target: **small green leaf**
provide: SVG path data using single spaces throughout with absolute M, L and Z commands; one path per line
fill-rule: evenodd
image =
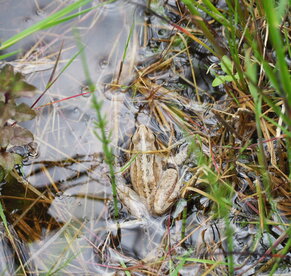
M 0 101 L 0 128 L 2 125 L 3 127 L 5 123 L 15 115 L 15 111 L 16 105 L 14 103 L 10 103 L 6 104 L 4 102 Z
M 223 77 L 224 81 L 225 82 L 229 82 L 233 81 L 233 79 L 231 75 L 227 75 Z
M 3 69 L 0 72 L 0 92 L 5 93 L 10 93 L 10 96 L 14 97 L 27 96 L 32 96 L 33 94 L 34 93 L 31 93 L 37 89 L 23 80 L 24 78 L 22 74 L 18 73 L 15 74 L 14 71 L 13 67 L 10 65 L 5 65 Z
M 5 149 L 9 144 L 14 132 L 12 127 L 10 126 L 6 126 L 2 128 L 0 128 L 0 148 L 4 148 Z
M 14 157 L 12 153 L 8 152 L 4 152 L 0 153 L 0 165 L 4 170 L 9 172 L 10 171 L 14 168 Z
M 22 165 L 23 157 L 18 154 L 14 153 L 13 154 L 14 160 L 14 164 L 17 165 Z
M 16 114 L 11 118 L 19 122 L 27 121 L 33 119 L 36 115 L 35 111 L 30 108 L 29 106 L 24 103 L 22 103 L 16 107 Z
M 31 97 L 35 94 L 33 93 L 36 89 L 37 88 L 33 86 L 22 80 L 20 80 L 15 83 L 14 84 L 11 92 L 13 93 L 16 98 L 23 96 L 26 97 Z
M 232 73 L 233 69 L 233 64 L 229 57 L 227 56 L 223 56 L 222 58 L 221 67 L 224 72 L 229 75 L 229 73 Z
M 213 80 L 212 85 L 214 87 L 218 86 L 224 83 L 225 81 L 223 77 L 225 76 L 218 76 Z
M 16 126 L 13 128 L 14 132 L 12 139 L 10 140 L 10 144 L 13 145 L 18 146 L 22 146 L 30 143 L 33 142 L 33 134 L 28 130 L 19 126 Z

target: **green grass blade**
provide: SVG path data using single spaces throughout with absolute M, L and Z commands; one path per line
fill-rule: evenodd
M 86 83 L 89 87 L 90 91 L 92 91 L 92 93 L 95 89 L 95 86 L 91 78 L 87 61 L 84 49 L 87 47 L 82 43 L 81 38 L 78 29 L 73 29 L 73 34 L 74 34 L 77 46 L 79 48 L 80 56 L 86 80 Z
M 189 257 L 185 258 L 179 257 L 176 259 L 184 260 L 190 262 L 200 263 L 207 264 L 213 264 L 228 265 L 228 263 L 219 261 L 208 260 L 206 259 L 190 258 L 191 257 L 187 258 Z
M 17 50 L 3 55 L 0 55 L 0 60 L 3 60 L 15 55 L 16 55 L 22 51 L 19 50 Z
M 0 50 L 6 49 L 7 48 L 13 45 L 28 36 L 40 30 L 48 28 L 48 26 L 52 26 L 53 22 L 60 19 L 62 17 L 75 10 L 92 1 L 93 0 L 80 0 L 76 2 L 72 4 L 71 4 L 57 12 L 39 22 L 19 33 L 15 35 L 9 39 L 3 42 L 1 46 L 0 45 Z
M 289 227 L 288 231 L 285 232 L 287 232 L 287 236 L 289 237 L 287 242 L 285 246 L 281 251 L 280 249 L 280 255 L 284 256 L 288 254 L 289 251 L 290 253 L 291 243 L 291 227 Z M 276 257 L 276 262 L 272 268 L 272 270 L 271 270 L 269 275 L 274 275 L 274 274 L 276 271 L 280 263 L 283 259 L 284 258 L 279 257 L 277 259 Z
M 119 71 L 117 79 L 117 83 L 119 83 L 119 81 L 122 71 L 123 67 L 126 57 L 128 50 L 129 44 L 132 37 L 135 25 L 135 21 L 134 19 L 131 25 L 129 34 L 127 38 L 127 39 L 123 53 L 122 61 L 121 62 Z
M 5 214 L 4 215 L 4 211 L 1 203 L 0 201 L 0 216 L 4 225 L 5 228 L 8 233 L 9 231 L 9 230 Z
M 291 86 L 290 77 L 287 64 L 285 60 L 284 45 L 281 36 L 279 28 L 279 17 L 276 9 L 273 0 L 264 0 L 263 3 L 268 24 L 270 37 L 271 41 L 276 53 L 277 61 L 278 74 L 279 74 L 283 90 L 287 99 L 289 107 L 291 107 Z
M 216 8 L 209 0 L 204 0 L 203 2 L 208 8 L 208 9 L 206 8 L 202 5 L 197 2 L 193 2 L 192 4 L 206 13 L 213 18 L 218 22 L 226 27 L 231 27 L 229 20 L 226 19 Z
M 79 12 L 66 17 L 62 18 L 51 23 L 48 23 L 45 29 L 50 28 L 52 27 L 68 21 L 79 16 L 89 12 L 104 5 L 109 4 L 116 1 L 117 0 L 109 0 L 105 2 L 104 2 L 90 8 L 83 10 Z
M 290 0 L 280 0 L 278 4 L 278 18 L 283 18 L 284 15 L 289 8 L 288 6 L 290 5 Z
M 215 38 L 209 29 L 207 25 L 202 18 L 199 12 L 194 4 L 194 1 L 188 0 L 182 0 L 182 1 L 187 7 L 191 14 L 194 15 L 193 20 L 195 17 L 195 23 L 202 31 L 205 36 L 213 46 L 216 52 L 216 55 L 220 57 L 226 55 L 226 49 L 222 48 L 217 42 L 217 38 Z
M 3 207 L 1 201 L 0 202 L 0 217 L 2 221 L 6 231 L 7 235 L 18 258 L 18 260 L 20 264 L 20 268 L 25 274 L 25 269 L 22 261 L 19 254 L 18 249 L 14 241 L 14 238 L 9 229 L 8 224 L 6 217 L 4 213 Z

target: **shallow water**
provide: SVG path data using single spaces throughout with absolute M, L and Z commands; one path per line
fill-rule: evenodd
M 121 214 L 118 226 L 113 218 L 112 194 L 108 169 L 102 154 L 102 145 L 93 133 L 96 115 L 91 106 L 92 95 L 86 93 L 88 89 L 81 58 L 79 55 L 60 76 L 36 106 L 38 114 L 35 120 L 23 124 L 35 135 L 37 155 L 26 158 L 22 172 L 37 192 L 27 188 L 23 183 L 12 181 L 1 186 L 1 194 L 13 237 L 17 241 L 15 249 L 6 238 L 1 239 L 0 250 L 0 260 L 14 260 L 7 265 L 2 261 L 0 268 L 3 275 L 12 275 L 23 270 L 20 265 L 26 268 L 26 273 L 33 275 L 50 272 L 56 276 L 77 273 L 84 275 L 114 274 L 117 270 L 122 274 L 127 266 L 134 273 L 160 275 L 168 274 L 180 261 L 179 256 L 198 258 L 206 257 L 215 261 L 225 261 L 225 241 L 221 241 L 224 223 L 209 216 L 209 203 L 207 199 L 194 194 L 188 202 L 189 208 L 185 228 L 177 213 L 182 212 L 185 201 L 179 202 L 176 212 L 170 212 L 160 217 L 149 217 L 143 220 L 139 220 L 130 215 L 124 206 L 119 205 Z M 85 45 L 85 54 L 91 78 L 96 86 L 95 96 L 103 103 L 102 112 L 107 118 L 107 133 L 112 132 L 112 144 L 119 163 L 123 165 L 126 158 L 125 153 L 119 148 L 128 149 L 129 138 L 138 123 L 148 124 L 156 133 L 160 140 L 166 144 L 169 140 L 169 132 L 159 126 L 159 122 L 153 118 L 155 104 L 148 95 L 132 97 L 133 92 L 123 88 L 135 79 L 141 64 L 152 63 L 158 58 L 145 45 L 150 36 L 151 49 L 164 50 L 168 42 L 163 41 L 173 30 L 158 18 L 151 17 L 151 24 L 158 29 L 147 29 L 144 24 L 150 20 L 141 7 L 132 5 L 129 1 L 119 1 L 98 8 L 73 20 L 51 29 L 41 31 L 12 46 L 9 51 L 22 49 L 22 54 L 8 60 L 25 72 L 27 80 L 39 89 L 38 96 L 23 101 L 32 104 L 44 89 L 48 81 L 58 53 L 63 42 L 62 54 L 58 65 L 57 74 L 78 51 L 76 28 L 79 32 L 81 43 Z M 5 0 L 1 2 L 0 21 L 0 35 L 2 42 L 73 1 L 59 1 Z M 144 84 L 159 91 L 159 87 L 152 85 L 151 80 L 155 79 L 158 84 L 165 84 L 176 89 L 179 85 L 184 101 L 176 101 L 177 106 L 188 114 L 205 112 L 207 106 L 194 101 L 195 91 L 185 84 L 185 78 L 190 75 L 188 62 L 183 54 L 176 58 L 174 66 L 169 69 L 151 73 Z M 218 96 L 219 92 L 211 87 L 211 77 L 205 74 L 207 67 L 199 56 L 192 60 L 197 76 L 197 83 L 202 92 L 201 101 L 207 103 L 209 98 Z M 235 249 L 243 251 L 254 240 L 257 229 L 253 226 L 242 229 L 233 218 L 232 225 L 236 228 Z M 259 245 L 256 253 L 247 257 L 236 254 L 235 259 L 237 264 L 247 263 L 250 267 L 264 251 Z M 192 117 L 199 128 L 202 124 L 201 120 L 215 131 L 217 123 L 213 115 Z M 194 262 L 180 270 L 181 275 L 203 274 L 203 266 Z M 125 47 L 133 21 L 134 27 L 122 72 L 118 77 Z M 176 120 L 173 124 L 176 140 L 182 139 L 183 135 Z M 193 169 L 184 175 L 187 180 L 195 173 L 195 159 L 186 166 Z M 169 122 L 173 119 L 165 111 L 167 107 L 161 99 L 161 112 Z M 118 79 L 120 85 L 117 89 L 109 85 Z M 220 267 L 214 275 L 222 275 L 226 272 Z M 172 93 L 168 93 L 166 100 L 175 101 Z M 95 5 L 103 1 L 94 1 L 86 6 Z M 18 59 L 25 56 L 26 63 Z M 157 4 L 152 4 L 161 12 Z M 144 35 L 147 30 L 152 34 Z M 164 260 L 159 262 L 161 256 Z
M 6 209 L 12 214 L 11 221 L 16 227 L 18 236 L 30 249 L 23 258 L 24 266 L 33 265 L 37 271 L 60 270 L 61 275 L 71 272 L 97 272 L 99 267 L 94 260 L 94 248 L 105 238 L 108 231 L 108 223 L 113 224 L 106 202 L 111 196 L 111 190 L 107 167 L 103 163 L 101 144 L 94 135 L 92 130 L 96 115 L 91 106 L 91 94 L 79 95 L 88 91 L 82 62 L 79 55 L 58 79 L 36 106 L 38 114 L 35 120 L 24 124 L 35 136 L 38 156 L 27 160 L 23 169 L 28 181 L 42 193 L 39 202 L 35 201 L 38 196 L 31 192 L 27 193 L 22 184 L 12 183 L 3 186 L 1 193 L 4 197 Z M 11 47 L 8 51 L 23 50 L 19 56 L 26 56 L 25 69 L 21 60 L 10 58 L 14 65 L 22 65 L 22 72 L 28 73 L 25 78 L 39 89 L 39 95 L 44 89 L 50 76 L 57 55 L 62 43 L 64 43 L 57 72 L 61 70 L 73 55 L 78 51 L 77 40 L 74 30 L 78 30 L 82 44 L 86 45 L 85 52 L 90 76 L 97 88 L 95 94 L 99 101 L 103 101 L 102 113 L 108 118 L 108 130 L 119 126 L 120 117 L 128 116 L 126 125 L 129 130 L 134 127 L 133 113 L 124 104 L 124 94 L 117 91 L 109 91 L 105 83 L 111 83 L 118 74 L 120 64 L 131 26 L 135 22 L 132 36 L 120 80 L 120 84 L 127 84 L 133 77 L 133 67 L 138 49 L 138 35 L 142 27 L 143 17 L 140 9 L 126 1 L 117 1 L 116 3 L 105 5 L 75 19 L 51 29 L 40 31 Z M 70 1 L 10 1 L 1 1 L 0 35 L 2 42 L 67 5 Z M 21 270 L 16 263 L 14 268 L 1 266 L 3 275 L 9 275 L 16 269 Z M 37 96 L 31 99 L 23 99 L 27 103 L 32 104 Z M 38 106 L 61 100 L 63 101 L 42 107 Z M 64 268 L 60 269 L 68 258 L 72 258 Z M 95 1 L 85 7 L 102 3 Z M 45 62 L 47 68 L 43 68 L 39 61 Z M 115 131 L 114 142 L 119 139 Z M 8 199 L 13 196 L 20 199 Z M 18 218 L 23 225 L 19 226 Z M 4 50 L 2 54 L 9 53 Z M 73 96 L 77 97 L 65 99 Z

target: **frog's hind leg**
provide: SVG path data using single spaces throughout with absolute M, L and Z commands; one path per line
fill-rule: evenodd
M 176 169 L 170 168 L 165 171 L 162 175 L 155 197 L 153 210 L 155 214 L 160 215 L 164 213 L 175 201 L 179 196 L 180 194 L 180 186 L 178 182 L 178 173 Z

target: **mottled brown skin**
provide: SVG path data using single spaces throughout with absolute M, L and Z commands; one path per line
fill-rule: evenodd
M 149 153 L 157 150 L 156 143 L 156 139 L 152 131 L 144 125 L 140 125 L 137 129 L 132 138 L 132 150 L 133 154 L 139 153 L 131 165 L 130 170 L 130 174 L 133 187 L 137 194 L 145 200 L 149 211 L 154 214 L 160 215 L 166 212 L 166 211 L 175 201 L 179 195 L 180 189 L 180 185 L 178 185 L 178 174 L 177 170 L 172 168 L 163 170 L 163 166 L 167 164 L 168 158 L 163 155 L 155 153 Z

